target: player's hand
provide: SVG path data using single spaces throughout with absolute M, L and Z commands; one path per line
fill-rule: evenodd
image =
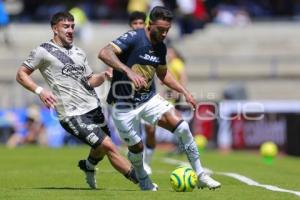
M 144 78 L 130 69 L 127 71 L 127 75 L 129 79 L 133 82 L 134 86 L 137 90 L 139 90 L 147 86 L 147 84 Z
M 110 81 L 112 79 L 112 75 L 111 71 L 104 71 L 103 74 L 105 78 L 105 79 Z
M 46 91 L 48 90 L 43 89 L 40 94 L 39 96 L 41 100 L 47 108 L 54 108 L 57 103 L 56 97 L 54 95 L 51 91 Z
M 194 111 L 196 109 L 197 105 L 196 101 L 192 95 L 193 94 L 187 93 L 184 94 L 186 101 L 186 102 L 190 103 L 193 107 Z

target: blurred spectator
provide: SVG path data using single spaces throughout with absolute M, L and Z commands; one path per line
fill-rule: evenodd
M 195 28 L 194 25 L 194 19 L 193 15 L 196 8 L 196 0 L 177 0 L 178 10 L 178 21 L 180 29 L 180 35 L 181 37 L 187 34 L 192 34 Z
M 218 5 L 215 21 L 220 24 L 228 26 L 243 26 L 248 25 L 251 21 L 251 20 L 247 11 L 237 6 L 229 5 L 220 5 L 219 7 Z
M 152 10 L 154 7 L 159 6 L 165 6 L 163 1 L 161 0 L 150 0 L 149 3 L 149 10 Z
M 26 117 L 23 129 L 20 130 L 20 132 L 16 132 L 8 139 L 7 144 L 8 147 L 12 148 L 25 144 L 38 144 L 43 146 L 47 146 L 47 140 L 45 127 L 41 120 L 40 111 L 39 107 L 38 107 L 34 105 L 29 107 L 26 112 Z
M 87 17 L 84 10 L 80 7 L 73 7 L 69 12 L 73 15 L 76 26 L 75 27 L 75 37 L 78 38 L 81 42 L 86 43 L 90 42 L 92 38 L 92 31 Z
M 248 12 L 245 11 L 247 10 L 240 9 L 236 11 L 235 16 L 235 25 L 240 26 L 245 26 L 250 24 L 251 22 L 250 16 L 249 16 Z
M 233 82 L 228 85 L 224 88 L 223 95 L 223 99 L 228 100 L 246 100 L 247 98 L 247 91 L 244 83 L 240 81 L 236 81 L 238 82 Z
M 99 0 L 95 1 L 91 1 L 90 3 L 93 8 L 92 9 L 93 14 L 95 18 L 96 19 L 124 19 L 125 16 L 126 18 L 126 11 L 127 1 L 111 0 Z
M 60 147 L 64 145 L 65 143 L 65 137 L 67 137 L 69 135 L 61 126 L 58 120 L 58 117 L 56 112 L 52 110 L 45 107 L 42 107 L 41 112 L 40 111 L 42 120 L 46 128 L 47 141 L 48 147 Z
M 195 9 L 193 14 L 194 18 L 194 28 L 196 29 L 200 29 L 204 28 L 205 24 L 210 20 L 204 3 L 203 0 L 196 0 L 196 2 Z
M 143 12 L 135 11 L 131 13 L 129 17 L 129 24 L 130 28 L 132 28 L 134 30 L 138 29 L 143 28 L 146 26 L 146 14 Z
M 217 120 L 219 120 L 219 124 L 217 136 L 217 140 L 218 146 L 221 151 L 225 153 L 229 152 L 231 149 L 232 142 L 231 133 L 231 121 L 227 119 L 225 118 L 227 117 L 221 117 Z M 248 95 L 247 96 L 247 91 L 244 83 L 239 81 L 231 83 L 224 88 L 223 95 L 223 99 L 226 100 L 246 100 Z M 219 116 L 224 116 L 221 112 Z
M 2 0 L 0 0 L 0 34 L 3 35 L 3 40 L 5 45 L 10 45 L 10 41 L 8 32 L 9 18 L 9 17 L 5 9 L 4 4 Z
M 174 14 L 175 12 L 174 13 L 175 9 L 176 11 L 177 5 L 176 1 L 172 0 L 174 1 L 166 0 L 162 0 L 163 3 L 165 7 L 166 7 L 173 11 Z
M 127 12 L 130 13 L 135 12 L 133 11 L 138 11 L 142 12 L 147 13 L 147 12 L 149 8 L 148 0 L 129 0 L 128 3 L 127 8 Z
M 203 15 L 201 14 L 206 13 L 208 17 L 204 21 L 211 21 L 216 15 L 216 8 L 219 5 L 235 6 L 241 8 L 253 18 L 260 19 L 271 19 L 275 17 L 291 17 L 288 19 L 294 19 L 294 17 L 299 15 L 299 2 L 294 0 L 245 0 L 172 0 L 174 1 L 166 0 L 127 0 L 123 1 L 115 0 L 78 1 L 62 0 L 61 1 L 55 0 L 47 0 L 43 1 L 31 0 L 6 0 L 4 4 L 18 4 L 20 10 L 20 4 L 22 8 L 24 8 L 21 15 L 13 14 L 11 19 L 15 21 L 15 19 L 28 22 L 47 21 L 53 12 L 67 10 L 77 5 L 79 1 L 84 7 L 85 12 L 90 20 L 109 19 L 124 20 L 127 14 L 137 10 L 143 12 L 147 13 L 148 10 L 155 5 L 164 5 L 174 11 L 177 7 L 180 12 L 176 16 L 180 18 L 181 24 L 183 19 L 182 16 L 188 14 L 189 16 L 193 15 L 190 22 L 196 26 L 193 28 L 203 28 Z M 187 26 L 189 21 L 190 20 L 185 21 Z M 196 23 L 192 22 L 195 17 Z M 204 7 L 206 11 L 204 12 Z
M 20 126 L 20 121 L 17 116 L 13 111 L 1 111 L 0 116 L 0 143 L 4 143 L 5 144 L 10 137 L 17 131 Z

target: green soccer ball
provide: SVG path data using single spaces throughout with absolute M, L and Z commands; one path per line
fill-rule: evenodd
M 173 190 L 177 192 L 192 192 L 195 187 L 197 183 L 197 177 L 195 172 L 189 167 L 178 167 L 171 173 L 170 178 L 170 183 Z
M 266 142 L 262 144 L 260 148 L 260 152 L 263 157 L 274 157 L 276 156 L 278 152 L 278 148 L 277 148 L 276 144 L 272 143 L 274 142 L 268 141 L 270 142 Z

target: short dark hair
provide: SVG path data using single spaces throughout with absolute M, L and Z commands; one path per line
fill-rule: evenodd
M 146 14 L 143 12 L 137 11 L 133 11 L 129 16 L 129 24 L 131 24 L 134 20 L 138 20 L 140 19 L 144 21 L 145 23 L 146 18 Z
M 50 21 L 51 27 L 55 25 L 61 21 L 66 20 L 70 21 L 74 21 L 74 19 L 73 15 L 68 12 L 58 12 L 52 16 Z
M 173 14 L 168 8 L 161 6 L 157 6 L 153 8 L 150 13 L 150 21 L 155 22 L 153 21 L 161 20 L 165 20 L 171 22 L 173 18 Z

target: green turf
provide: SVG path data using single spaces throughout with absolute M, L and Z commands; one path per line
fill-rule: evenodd
M 166 152 L 156 151 L 153 160 L 153 167 L 154 173 L 151 177 L 159 186 L 159 192 L 141 192 L 136 185 L 132 184 L 121 175 L 114 170 L 106 159 L 98 166 L 99 169 L 97 177 L 99 189 L 95 190 L 89 190 L 84 180 L 84 175 L 76 166 L 79 159 L 85 158 L 88 151 L 87 147 L 82 147 L 53 149 L 34 147 L 23 147 L 15 149 L 9 149 L 0 146 L 0 200 L 18 199 L 23 200 L 47 200 L 70 199 L 74 200 L 95 199 L 118 199 L 125 200 L 134 199 L 138 200 L 142 199 L 157 200 L 164 199 L 168 200 L 179 199 L 207 199 L 212 200 L 217 199 L 222 200 L 243 199 L 256 200 L 267 199 L 280 199 L 284 200 L 295 199 L 300 199 L 300 197 L 289 193 L 275 192 L 258 187 L 250 186 L 240 182 L 232 178 L 221 175 L 214 175 L 214 177 L 222 183 L 222 188 L 215 191 L 211 191 L 207 189 L 201 190 L 196 189 L 192 192 L 188 193 L 180 193 L 172 191 L 169 184 L 169 175 L 176 165 L 168 164 L 164 162 L 163 158 L 166 157 Z M 277 157 L 272 165 L 268 165 L 263 162 L 261 157 L 256 152 L 236 152 L 226 155 L 220 154 L 213 151 L 207 151 L 202 154 L 202 162 L 204 166 L 218 172 L 234 172 L 248 177 L 260 183 L 274 185 L 286 189 L 300 191 L 300 158 L 295 157 L 281 156 Z M 185 156 L 167 156 L 170 158 L 186 161 Z

